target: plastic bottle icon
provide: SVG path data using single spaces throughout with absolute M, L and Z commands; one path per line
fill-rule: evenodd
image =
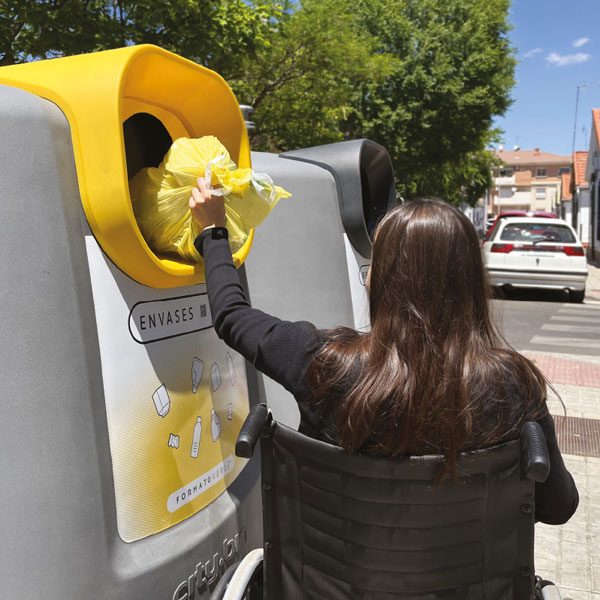
M 231 384 L 233 386 L 235 385 L 236 381 L 236 376 L 234 367 L 233 360 L 230 353 L 228 351 L 226 357 Z
M 213 363 L 211 367 L 211 385 L 213 393 L 220 387 L 221 381 L 219 369 L 217 363 Z
M 203 368 L 204 364 L 202 360 L 196 357 L 193 358 L 191 374 L 192 380 L 192 392 L 196 393 L 202 379 L 203 373 Z
M 220 438 L 222 428 L 221 419 L 217 412 L 213 408 L 211 411 L 211 437 L 213 442 L 215 442 Z
M 170 409 L 170 398 L 168 394 L 167 390 L 164 384 L 155 391 L 152 397 L 157 413 L 160 417 L 165 417 L 168 413 Z
M 231 403 L 229 403 L 227 407 L 227 420 L 230 421 L 232 420 L 233 414 L 233 404 Z
M 191 451 L 191 458 L 198 458 L 201 437 L 202 431 L 202 417 L 198 416 L 194 427 L 192 440 Z

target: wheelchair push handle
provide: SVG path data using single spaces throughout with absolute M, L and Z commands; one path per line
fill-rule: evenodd
M 528 478 L 538 482 L 543 482 L 547 479 L 550 469 L 550 464 L 548 450 L 545 435 L 539 423 L 532 421 L 528 421 L 522 427 L 521 434 L 523 446 L 525 465 L 525 474 Z
M 242 426 L 236 442 L 235 451 L 236 455 L 243 458 L 251 458 L 256 444 L 266 427 L 272 423 L 272 415 L 266 404 L 257 404 L 251 410 Z

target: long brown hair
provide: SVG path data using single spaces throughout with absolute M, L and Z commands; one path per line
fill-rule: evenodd
M 368 282 L 371 328 L 366 334 L 343 327 L 329 332 L 328 340 L 309 366 L 307 376 L 314 402 L 337 398 L 337 436 L 341 447 L 375 454 L 440 453 L 446 457 L 444 472 L 455 473 L 457 454 L 463 450 L 488 446 L 515 432 L 524 418 L 535 418 L 541 414 L 545 396 L 545 380 L 537 368 L 527 359 L 508 347 L 497 331 L 490 316 L 490 287 L 484 269 L 478 236 L 469 220 L 459 210 L 440 200 L 411 200 L 389 212 L 377 227 Z

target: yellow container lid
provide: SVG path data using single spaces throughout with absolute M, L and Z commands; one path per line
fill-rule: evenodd
M 153 45 L 140 45 L 95 53 L 9 66 L 0 68 L 0 84 L 18 87 L 55 103 L 64 113 L 70 125 L 78 180 L 83 208 L 93 234 L 106 254 L 124 272 L 139 283 L 158 288 L 170 288 L 205 282 L 203 264 L 195 266 L 156 256 L 148 246 L 139 229 L 133 211 L 129 193 L 123 123 L 135 114 L 146 113 L 158 119 L 172 138 L 214 135 L 225 145 L 234 161 L 241 167 L 251 167 L 250 149 L 245 125 L 235 96 L 223 78 L 213 71 Z M 246 243 L 234 256 L 236 263 L 241 264 L 248 254 L 252 241 L 252 234 Z

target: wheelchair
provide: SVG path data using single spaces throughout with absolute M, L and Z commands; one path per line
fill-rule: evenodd
M 210 600 L 561 600 L 557 586 L 534 575 L 534 483 L 546 480 L 550 468 L 545 438 L 540 425 L 532 421 L 524 424 L 520 438 L 494 447 L 461 454 L 458 462 L 460 477 L 435 484 L 443 459 L 439 456 L 419 456 L 400 458 L 362 456 L 311 438 L 274 421 L 266 404 L 254 406 L 240 431 L 235 454 L 249 459 L 260 439 L 263 506 L 263 548 L 251 551 L 238 563 L 229 568 L 213 592 Z

